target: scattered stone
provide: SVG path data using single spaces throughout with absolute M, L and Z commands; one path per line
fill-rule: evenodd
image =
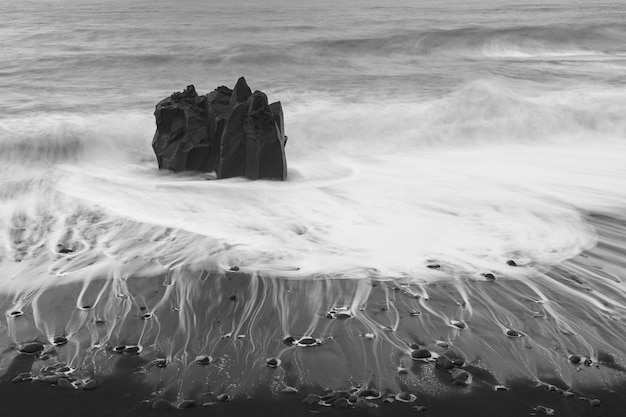
M 75 389 L 74 385 L 66 378 L 62 378 L 57 381 L 57 387 L 64 389 Z
M 67 376 L 65 375 L 59 375 L 56 374 L 52 375 L 45 375 L 37 380 L 43 383 L 56 384 L 59 380 L 63 378 L 67 378 Z
M 367 333 L 363 335 L 363 337 L 369 340 L 374 340 L 375 338 L 375 334 L 373 333 Z
M 359 397 L 355 404 L 356 409 L 357 408 L 361 408 L 366 409 L 379 407 L 377 405 L 365 400 L 366 399 L 360 398 Z
M 409 343 L 408 345 L 411 349 L 415 350 L 420 349 L 420 346 L 416 343 Z
M 217 395 L 216 400 L 220 402 L 228 402 L 230 400 L 230 396 L 227 394 L 219 394 L 221 395 Z
M 56 346 L 61 346 L 67 344 L 68 340 L 66 337 L 62 336 L 58 336 L 54 338 L 52 343 Z
M 397 373 L 400 375 L 407 375 L 409 370 L 403 367 L 398 367 L 397 369 Z
M 152 318 L 153 318 L 153 314 L 148 312 L 149 313 L 145 313 L 140 316 L 141 320 L 148 320 Z
M 563 391 L 563 396 L 568 398 L 570 397 L 574 397 L 575 395 L 576 394 L 570 391 Z
M 507 329 L 506 331 L 506 335 L 510 337 L 520 337 L 522 336 L 521 332 L 518 331 L 513 329 Z
M 202 356 L 200 356 L 196 357 L 195 362 L 197 364 L 202 365 L 206 365 L 210 364 L 213 360 L 212 356 L 204 355 Z
M 417 310 L 413 310 L 409 312 L 410 316 L 420 316 L 421 314 L 421 312 Z
M 157 399 L 151 404 L 151 409 L 155 411 L 167 411 L 176 409 L 176 408 L 173 404 L 168 401 L 164 399 Z
M 236 294 L 231 294 L 233 295 L 229 296 L 229 300 L 232 301 L 236 301 L 237 299 L 237 298 Z
M 43 344 L 42 344 L 38 342 L 32 342 L 23 345 L 18 349 L 19 353 L 27 355 L 39 355 L 42 351 L 43 353 L 44 348 Z
M 590 365 L 594 362 L 589 358 L 585 358 L 585 360 L 583 362 L 584 366 L 592 366 Z
M 515 267 L 516 265 L 517 267 L 517 263 L 516 262 L 512 260 L 509 260 L 505 263 L 507 263 L 507 265 Z
M 460 367 L 464 366 L 465 362 L 463 359 L 459 358 L 456 358 L 452 360 L 453 364 L 457 367 Z
M 543 318 L 545 317 L 545 313 L 541 312 L 533 312 L 532 317 L 535 318 Z
M 453 369 L 455 370 L 450 371 L 452 375 L 453 379 L 453 384 L 456 385 L 461 386 L 465 386 L 470 384 L 472 379 L 470 374 L 466 371 L 458 369 Z
M 381 392 L 378 390 L 374 388 L 370 389 L 366 389 L 362 391 L 358 394 L 360 397 L 364 397 L 366 399 L 377 399 L 381 397 Z
M 123 353 L 129 355 L 135 355 L 140 353 L 142 349 L 140 346 L 136 345 L 128 345 L 123 349 Z
M 411 394 L 407 392 L 399 392 L 395 397 L 398 401 L 405 402 L 411 402 L 415 401 L 416 398 L 415 395 Z
M 569 357 L 569 361 L 574 364 L 577 364 L 581 362 L 581 357 L 578 355 L 572 355 Z
M 535 411 L 547 415 L 554 415 L 556 410 L 540 405 L 534 408 Z
M 97 319 L 93 322 L 97 325 L 103 325 L 105 324 L 105 320 L 101 319 Z
M 390 404 L 392 404 L 395 400 L 396 399 L 394 395 L 393 394 L 389 394 L 388 396 L 383 399 L 383 403 Z
M 500 385 L 496 385 L 494 388 L 495 391 L 508 391 L 508 388 L 506 386 Z
M 333 408 L 342 409 L 346 409 L 351 407 L 352 405 L 348 400 L 347 398 L 339 398 L 337 399 L 331 403 L 331 407 Z
M 84 390 L 93 390 L 97 388 L 97 382 L 94 380 L 90 380 L 85 383 L 82 386 Z
M 428 263 L 427 268 L 434 269 L 438 269 L 442 266 L 438 264 L 429 264 Z
M 15 310 L 8 313 L 8 316 L 12 318 L 16 318 L 22 316 L 24 313 L 22 311 L 18 310 Z
M 241 269 L 237 266 L 231 266 L 229 269 L 229 271 L 233 272 L 237 272 Z
M 292 336 L 288 336 L 283 339 L 283 343 L 286 345 L 291 346 L 297 343 L 297 340 Z
M 161 368 L 165 368 L 166 367 L 168 363 L 166 358 L 156 358 L 158 359 L 154 359 L 151 363 L 157 367 Z
M 429 409 L 425 406 L 415 406 L 416 411 L 423 412 L 427 411 Z
M 453 362 L 448 358 L 445 356 L 440 356 L 435 360 L 435 364 L 437 368 L 445 370 L 449 370 L 454 368 L 455 366 Z
M 449 348 L 450 344 L 448 342 L 439 340 L 441 341 L 436 341 L 436 344 L 440 347 L 445 348 Z
M 281 365 L 281 360 L 277 358 L 270 358 L 266 360 L 266 366 L 267 366 L 271 368 L 276 368 Z
M 450 325 L 460 330 L 462 330 L 466 328 L 466 324 L 460 321 L 456 320 L 451 320 L 450 323 Z
M 415 350 L 411 352 L 411 357 L 414 359 L 427 359 L 432 357 L 432 356 L 431 352 L 427 349 L 422 349 Z
M 294 387 L 289 386 L 285 386 L 281 391 L 283 393 L 293 394 L 298 393 L 298 390 Z
M 310 405 L 317 404 L 321 401 L 321 397 L 318 395 L 312 394 L 308 394 L 303 400 L 304 403 Z
M 126 348 L 126 345 L 122 344 L 122 345 L 115 346 L 112 350 L 116 353 L 123 353 Z
M 601 404 L 599 399 L 591 399 L 590 401 L 590 405 L 595 407 L 599 407 Z
M 185 409 L 192 408 L 196 407 L 197 404 L 195 400 L 183 400 L 178 406 L 179 409 Z
M 79 308 L 82 310 L 88 310 L 92 309 L 92 306 L 88 304 L 86 305 L 84 305 Z
M 348 399 L 348 400 L 351 404 L 355 404 L 358 401 L 359 397 L 357 395 L 353 394 L 351 394 Z
M 487 273 L 483 274 L 483 276 L 486 280 L 491 281 L 495 281 L 495 275 L 491 273 Z
M 307 336 L 301 338 L 297 341 L 296 345 L 300 347 L 311 347 L 318 346 L 322 344 L 322 340 Z
M 64 374 L 70 373 L 74 371 L 75 370 L 70 367 L 66 366 L 62 366 L 64 367 L 60 367 L 55 371 L 58 373 L 66 373 Z

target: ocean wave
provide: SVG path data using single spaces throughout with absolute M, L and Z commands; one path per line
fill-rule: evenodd
M 626 31 L 623 26 L 609 25 L 597 26 L 524 26 L 500 28 L 474 27 L 447 29 L 414 30 L 397 32 L 374 37 L 349 39 L 331 39 L 314 42 L 314 46 L 320 54 L 346 54 L 350 55 L 367 54 L 420 56 L 447 55 L 456 57 L 537 58 L 557 58 L 583 56 L 621 54 L 625 53 Z

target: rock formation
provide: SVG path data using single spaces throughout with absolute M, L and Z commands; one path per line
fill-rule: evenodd
M 215 172 L 218 179 L 242 176 L 252 179 L 286 179 L 287 172 L 284 148 L 286 140 L 281 102 L 268 104 L 267 96 L 260 91 L 252 92 L 242 76 L 232 90 L 222 85 L 207 95 L 199 96 L 192 84 L 181 93 L 177 92 L 157 104 L 155 114 L 157 128 L 152 144 L 160 169 L 167 169 L 177 172 L 186 171 Z

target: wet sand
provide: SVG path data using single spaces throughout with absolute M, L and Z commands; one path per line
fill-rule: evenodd
M 239 269 L 233 264 L 230 270 L 177 268 L 165 273 L 153 273 L 159 268 L 139 266 L 139 260 L 129 261 L 114 276 L 86 267 L 65 284 L 42 285 L 29 292 L 4 294 L 0 302 L 8 315 L 0 330 L 6 336 L 2 342 L 0 402 L 1 415 L 156 415 L 172 413 L 230 415 L 410 415 L 419 414 L 443 416 L 530 415 L 602 416 L 618 416 L 625 408 L 624 325 L 622 321 L 626 303 L 622 281 L 626 222 L 597 214 L 587 217 L 598 233 L 597 246 L 557 266 L 534 265 L 512 255 L 498 271 L 461 270 L 447 265 L 444 258 L 431 260 L 416 277 L 384 277 L 364 270 L 362 279 L 321 276 L 306 279 L 271 276 Z M 310 394 L 321 396 L 320 403 L 307 404 L 302 401 Z M 57 262 L 85 262 L 69 252 L 69 260 Z M 175 412 L 174 407 L 196 406 Z

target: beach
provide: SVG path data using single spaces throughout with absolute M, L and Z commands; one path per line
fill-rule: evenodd
M 166 1 L 101 4 L 91 0 L 48 2 L 32 0 L 0 6 L 9 23 L 0 32 L 6 41 L 0 71 L 0 223 L 0 415 L 65 415 L 76 416 L 247 415 L 620 416 L 625 408 L 626 217 L 626 110 L 624 5 L 619 2 L 583 5 L 564 0 L 549 5 L 486 0 L 467 5 L 459 2 L 315 3 L 185 1 L 175 6 Z M 286 135 L 287 180 L 215 179 L 214 173 L 160 171 L 150 144 L 155 131 L 155 104 L 192 84 L 201 96 L 222 85 L 231 88 L 240 76 L 282 104 Z

